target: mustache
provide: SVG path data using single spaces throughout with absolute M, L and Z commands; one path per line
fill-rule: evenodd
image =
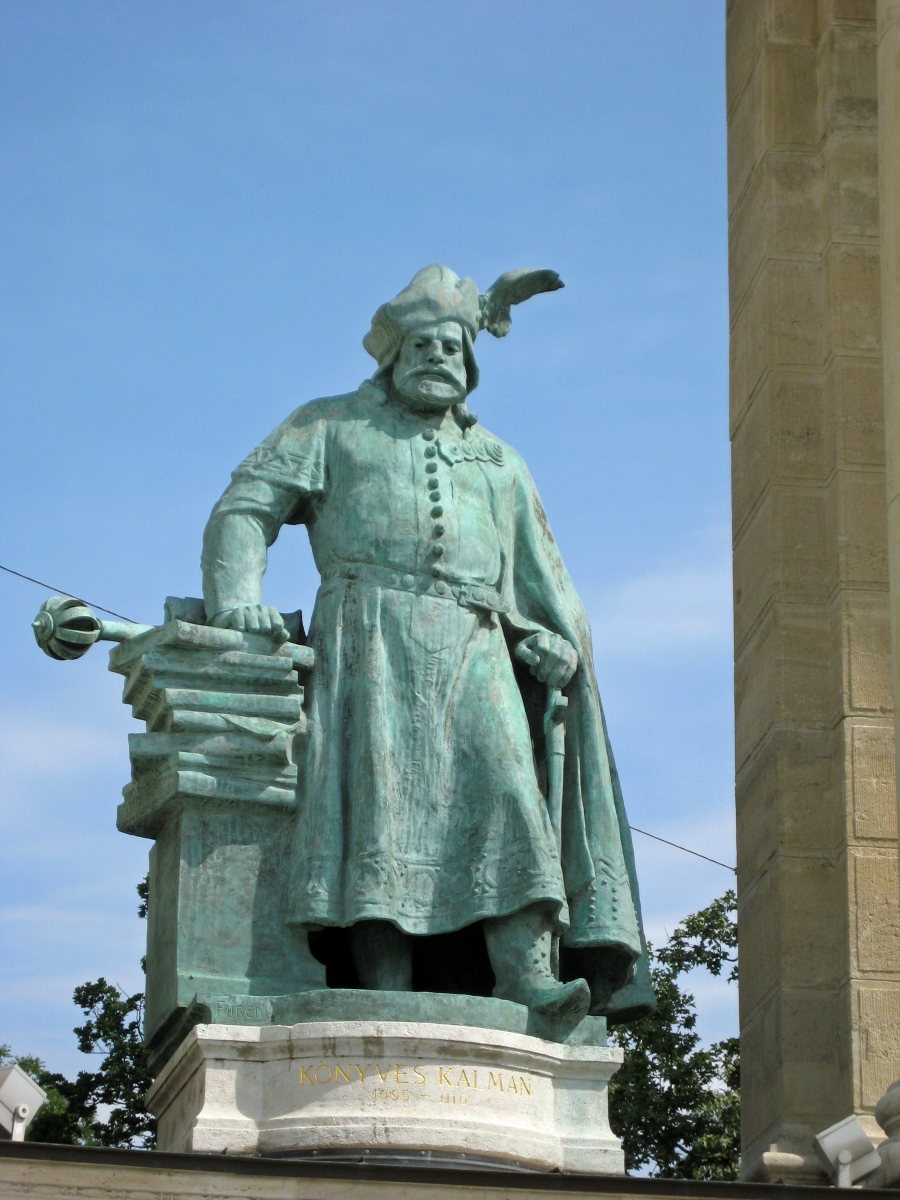
M 459 383 L 459 381 L 456 375 L 446 368 L 437 366 L 414 368 L 407 373 L 405 377 L 428 376 L 436 376 L 451 382 Z

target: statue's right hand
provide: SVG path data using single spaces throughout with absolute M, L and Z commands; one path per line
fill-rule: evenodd
M 232 629 L 242 632 L 262 634 L 280 642 L 288 640 L 289 636 L 280 613 L 274 608 L 257 604 L 240 606 L 220 612 L 213 618 L 211 623 L 214 627 Z

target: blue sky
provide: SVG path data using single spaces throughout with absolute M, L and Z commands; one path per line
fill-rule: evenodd
M 517 309 L 509 338 L 476 343 L 483 382 L 470 401 L 484 425 L 524 453 L 593 624 L 598 675 L 632 823 L 731 863 L 734 859 L 728 448 L 724 70 L 724 5 L 717 0 L 408 2 L 268 0 L 0 0 L 0 351 L 2 563 L 144 622 L 159 622 L 165 595 L 198 595 L 200 533 L 234 465 L 300 401 L 353 389 L 373 368 L 360 343 L 373 312 L 422 266 L 439 260 L 485 287 L 502 271 L 529 265 L 558 269 L 567 288 Z M 4 628 L 0 703 L 0 1039 L 63 1070 L 75 1070 L 73 986 L 100 975 L 137 989 L 143 930 L 134 907 L 150 844 L 115 833 L 115 807 L 129 774 L 126 733 L 135 728 L 101 646 L 77 663 L 56 664 L 37 652 L 29 625 L 45 593 L 0 573 Z M 636 836 L 648 931 L 655 938 L 731 884 L 728 872 Z M 272 550 L 266 602 L 311 611 L 317 581 L 302 529 L 289 529 Z M 734 1032 L 737 1000 L 719 983 L 696 980 L 705 1034 Z

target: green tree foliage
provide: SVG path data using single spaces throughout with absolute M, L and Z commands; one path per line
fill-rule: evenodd
M 81 1053 L 104 1056 L 96 1072 L 81 1071 L 73 1082 L 61 1074 L 50 1072 L 41 1060 L 33 1056 L 20 1056 L 14 1060 L 47 1092 L 47 1099 L 26 1131 L 26 1140 L 63 1144 L 150 1148 L 155 1145 L 156 1121 L 144 1106 L 144 1096 L 152 1081 L 142 1036 L 143 993 L 128 995 L 102 978 L 76 987 L 73 998 L 87 1019 L 74 1030 Z M 146 916 L 146 880 L 137 889 L 142 900 L 139 915 Z M 0 1045 L 0 1061 L 10 1061 L 10 1047 Z
M 610 1117 L 612 1126 L 623 1142 L 629 1171 L 650 1165 L 656 1176 L 708 1180 L 738 1179 L 740 1142 L 739 1045 L 736 1036 L 705 1047 L 701 1045 L 693 996 L 678 986 L 682 975 L 698 967 L 734 982 L 737 978 L 736 894 L 730 890 L 706 908 L 684 919 L 660 951 L 651 951 L 651 972 L 659 1006 L 653 1015 L 631 1025 L 612 1030 L 610 1040 L 626 1050 L 625 1062 L 610 1086 Z

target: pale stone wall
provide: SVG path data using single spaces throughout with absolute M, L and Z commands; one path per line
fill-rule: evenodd
M 885 494 L 880 302 L 875 0 L 730 0 L 727 11 L 728 164 L 733 476 L 736 750 L 744 1168 L 747 1178 L 816 1177 L 820 1169 L 812 1153 L 812 1134 L 856 1110 L 875 1134 L 869 1113 L 900 1070 L 900 947 Z
M 887 468 L 888 530 L 889 564 L 892 583 L 891 598 L 894 693 L 900 692 L 900 0 L 878 0 L 878 81 L 881 236 L 880 260 Z M 895 715 L 895 739 L 899 737 L 897 729 L 900 712 L 899 705 Z

